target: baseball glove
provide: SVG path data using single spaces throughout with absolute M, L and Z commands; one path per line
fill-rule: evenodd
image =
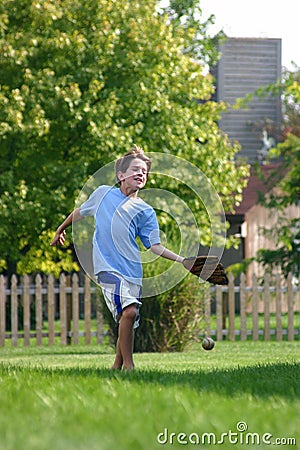
M 186 269 L 196 276 L 197 276 L 213 284 L 224 285 L 228 285 L 228 279 L 223 266 L 219 261 L 218 257 L 214 256 L 198 256 L 196 257 L 191 257 L 185 258 L 183 263 Z

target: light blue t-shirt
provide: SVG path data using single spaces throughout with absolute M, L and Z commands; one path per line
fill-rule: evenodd
M 94 273 L 97 274 L 102 271 L 115 272 L 119 273 L 127 280 L 140 285 L 142 284 L 142 266 L 140 256 L 140 250 L 136 240 L 138 236 L 142 243 L 146 248 L 150 248 L 152 245 L 160 243 L 159 228 L 155 212 L 152 207 L 139 198 L 133 198 L 125 196 L 119 188 L 108 186 L 99 186 L 91 195 L 86 202 L 81 205 L 79 213 L 83 216 L 94 216 L 95 220 L 95 230 L 93 240 L 93 255 Z

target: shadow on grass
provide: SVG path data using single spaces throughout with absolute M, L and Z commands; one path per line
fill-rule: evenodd
M 211 392 L 231 396 L 243 393 L 259 397 L 267 397 L 278 396 L 295 400 L 300 398 L 300 363 L 277 363 L 238 368 L 207 371 L 171 371 L 140 369 L 133 372 L 118 372 L 102 368 L 62 368 L 37 366 L 35 367 L 4 363 L 0 364 L 0 374 L 6 375 L 19 373 L 50 377 L 63 377 L 70 378 L 74 377 L 78 378 L 83 377 L 96 377 L 100 380 L 113 380 L 140 385 L 145 385 L 149 384 L 168 387 L 187 387 L 198 392 Z

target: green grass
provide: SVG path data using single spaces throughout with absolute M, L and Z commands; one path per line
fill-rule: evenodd
M 300 444 L 300 371 L 300 355 L 299 342 L 233 342 L 220 342 L 211 353 L 203 351 L 198 343 L 184 353 L 156 354 L 135 354 L 136 369 L 135 373 L 113 373 L 108 369 L 114 356 L 108 346 L 5 348 L 0 350 L 0 450 L 128 450 L 168 448 L 247 448 L 251 449 L 276 448 L 299 448 Z M 276 438 L 296 438 L 296 445 L 288 445 L 286 440 L 280 445 L 274 445 Z M 206 445 L 195 444 L 197 437 L 201 440 L 204 433 L 214 433 L 206 437 Z M 268 437 L 272 445 L 258 443 L 267 432 L 273 435 Z M 244 432 L 236 430 L 238 422 L 246 422 L 248 429 Z M 213 445 L 214 435 L 218 441 L 223 433 L 227 433 L 222 444 Z M 162 441 L 166 436 L 168 442 L 164 446 L 156 441 L 160 432 Z M 193 441 L 188 444 L 179 444 L 178 439 L 184 442 Z

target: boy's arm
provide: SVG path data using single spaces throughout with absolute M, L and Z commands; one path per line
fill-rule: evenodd
M 80 214 L 80 208 L 76 208 L 65 220 L 57 229 L 54 238 L 50 244 L 52 246 L 56 245 L 56 246 L 60 245 L 64 245 L 66 232 L 65 229 L 70 226 L 73 222 L 75 222 L 84 218 L 85 217 Z
M 174 253 L 160 244 L 155 244 L 151 246 L 150 249 L 153 253 L 158 255 L 162 257 L 170 260 L 175 261 L 182 263 L 183 263 L 184 259 L 183 257 Z

